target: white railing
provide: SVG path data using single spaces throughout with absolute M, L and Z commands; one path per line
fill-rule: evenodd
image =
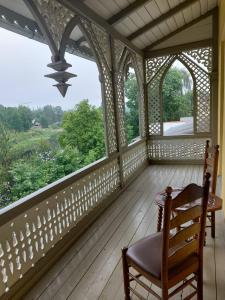
M 133 174 L 143 166 L 146 164 L 147 158 L 147 154 L 146 143 L 145 141 L 141 141 L 134 144 L 129 147 L 128 151 L 123 154 L 122 157 L 122 165 L 124 182 L 127 182 Z
M 0 290 L 0 296 L 7 291 L 31 268 L 60 240 L 85 216 L 116 190 L 119 188 L 119 172 L 117 158 L 102 164 L 96 168 L 90 168 L 90 171 L 82 177 L 79 173 L 69 177 L 51 186 L 49 192 L 46 188 L 38 194 L 34 194 L 34 198 L 38 202 L 35 206 L 35 202 L 32 198 L 32 195 L 22 200 L 14 206 L 8 208 L 2 211 L 0 218 L 6 220 L 8 215 L 11 220 L 6 223 L 1 225 L 0 256 L 1 271 Z M 20 206 L 28 206 L 23 213 L 17 215 L 17 211 L 21 209 Z M 29 209 L 29 199 L 32 203 Z M 44 197 L 40 202 L 40 196 Z M 11 217 L 15 214 L 14 218 Z
M 188 136 L 190 137 L 184 136 L 186 137 L 167 137 L 162 139 L 158 138 L 152 139 L 148 141 L 148 155 L 150 160 L 155 161 L 201 161 L 204 159 L 205 147 L 206 139 L 211 139 L 208 137 L 198 137 Z
M 31 269 L 36 267 L 37 263 L 48 253 L 73 230 L 80 230 L 78 225 L 86 218 L 89 219 L 89 214 L 100 207 L 111 196 L 118 194 L 120 190 L 120 173 L 118 155 L 115 155 L 114 158 L 104 159 L 92 165 L 70 175 L 20 200 L 0 211 L 0 230 L 1 234 L 0 245 L 0 297 L 12 292 L 11 288 L 25 276 Z M 131 146 L 127 152 L 122 156 L 123 166 L 123 175 L 126 181 L 147 161 L 146 146 L 146 142 L 140 142 Z

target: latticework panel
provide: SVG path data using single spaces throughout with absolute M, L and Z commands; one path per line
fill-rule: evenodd
M 170 56 L 164 56 L 160 57 L 150 58 L 146 60 L 146 82 L 149 83 L 151 79 L 155 76 L 162 66 L 166 61 L 169 57 Z
M 206 139 L 202 138 L 195 138 L 191 139 L 183 138 L 185 139 L 180 139 L 172 138 L 174 139 L 149 140 L 148 147 L 148 153 L 149 159 L 154 160 L 203 160 L 204 158 L 205 147 Z
M 145 110 L 144 91 L 144 75 L 143 62 L 143 58 L 139 55 L 135 55 L 134 61 L 136 62 L 136 70 L 139 82 L 139 106 L 140 124 L 140 135 L 143 137 L 147 136 L 146 135 L 146 129 Z
M 208 72 L 211 72 L 212 68 L 212 48 L 210 47 L 205 47 L 207 48 L 203 48 L 191 50 L 183 53 L 189 56 L 193 59 L 193 61 L 205 67 Z
M 154 77 L 150 82 L 148 86 L 148 106 L 149 126 L 149 134 L 152 135 L 161 135 L 162 130 L 161 126 L 162 114 L 162 104 L 160 100 L 161 98 L 161 89 L 160 83 L 163 75 L 166 70 L 171 63 L 174 58 L 175 57 L 170 57 L 170 59 L 167 59 L 165 63 L 163 64 Z
M 97 38 L 95 32 L 96 28 L 95 24 L 93 29 L 93 24 L 86 19 L 82 18 L 80 23 L 82 24 L 87 36 L 93 47 L 93 49 L 96 55 L 101 68 L 101 78 L 104 90 L 104 98 L 105 114 L 107 135 L 108 153 L 110 154 L 117 151 L 116 129 L 115 118 L 115 111 L 113 97 L 112 76 L 105 54 L 108 50 L 108 47 L 106 45 L 106 39 L 101 40 L 99 36 L 99 31 L 97 32 L 98 36 Z M 105 46 L 107 49 L 103 49 L 105 44 Z
M 143 84 L 144 80 L 144 76 L 142 58 L 137 55 L 129 50 L 122 46 L 122 43 L 117 41 L 116 43 L 114 40 L 114 65 L 116 66 L 115 79 L 115 85 L 117 100 L 118 119 L 120 144 L 122 147 L 126 146 L 127 142 L 125 127 L 125 122 L 124 118 L 125 114 L 125 110 L 124 81 L 124 72 L 125 66 L 128 62 L 134 67 L 138 82 L 139 92 L 139 102 L 138 102 L 140 121 L 140 135 L 144 137 L 146 133 L 145 117 L 144 92 L 144 88 Z M 118 47 L 118 49 L 115 48 Z
M 145 164 L 147 160 L 147 154 L 146 143 L 144 142 L 140 144 L 139 144 L 126 152 L 122 156 L 123 176 L 125 182 L 133 175 L 137 172 L 139 168 Z
M 210 105 L 211 101 L 210 84 L 210 78 L 208 73 L 203 70 L 195 64 L 185 55 L 181 55 L 180 57 L 190 68 L 195 76 L 196 90 L 195 106 L 196 130 L 197 133 L 210 132 L 210 126 L 211 112 Z
M 1 227 L 0 252 L 0 297 L 6 292 L 30 269 L 59 241 L 86 216 L 97 206 L 119 188 L 119 171 L 117 158 L 98 168 L 82 178 L 76 180 L 70 185 L 49 197 L 27 211 Z
M 123 52 L 124 52 L 125 46 L 123 43 L 118 40 L 114 39 L 114 58 L 115 68 L 118 69 L 119 69 L 119 63 L 121 60 Z
M 118 116 L 119 134 L 120 144 L 123 148 L 127 143 L 127 139 L 125 129 L 125 118 L 124 120 L 125 112 L 124 93 L 124 77 L 123 68 L 122 68 L 116 73 L 115 80 L 116 85 L 117 103 Z
M 104 56 L 106 62 L 109 68 L 111 69 L 111 52 L 110 47 L 109 36 L 107 32 L 103 30 L 98 26 L 93 23 L 92 25 L 93 31 L 97 40 L 98 40 L 99 47 L 100 47 Z

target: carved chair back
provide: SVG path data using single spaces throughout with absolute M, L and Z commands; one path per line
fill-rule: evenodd
M 202 187 L 195 184 L 190 184 L 180 193 L 174 198 L 171 197 L 172 190 L 171 186 L 166 189 L 166 198 L 164 212 L 163 235 L 162 271 L 161 272 L 163 282 L 167 281 L 168 271 L 188 259 L 195 256 L 198 260 L 199 266 L 202 266 L 204 240 L 205 236 L 205 229 L 207 210 L 207 206 L 210 181 L 209 182 L 210 174 L 207 173 L 205 177 L 204 186 Z M 185 227 L 181 230 L 177 231 L 176 229 L 181 227 L 185 223 Z M 173 214 L 177 209 L 179 209 L 179 214 Z M 182 211 L 182 207 L 186 208 Z

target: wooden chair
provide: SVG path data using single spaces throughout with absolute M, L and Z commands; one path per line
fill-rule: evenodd
M 165 204 L 163 226 L 163 231 L 150 235 L 140 240 L 128 248 L 122 249 L 122 255 L 124 282 L 125 299 L 130 300 L 130 292 L 133 292 L 139 299 L 145 299 L 129 284 L 133 281 L 139 284 L 158 299 L 166 300 L 180 292 L 189 285 L 193 286 L 193 290 L 184 300 L 190 299 L 197 294 L 197 300 L 203 300 L 203 248 L 205 233 L 205 228 L 209 187 L 209 179 L 210 175 L 207 173 L 203 187 L 193 184 L 189 185 L 172 200 L 172 187 L 167 187 L 165 195 Z M 146 285 L 141 278 L 143 276 L 162 290 L 162 296 L 158 295 L 153 289 Z M 181 206 L 190 204 L 190 208 L 182 211 L 176 217 L 172 212 Z M 185 228 L 177 232 L 176 228 L 180 226 L 185 223 Z M 178 284 L 175 289 L 169 293 L 169 289 L 173 288 Z M 198 282 L 196 287 L 194 281 Z M 134 274 L 133 270 L 139 273 Z M 191 221 L 195 219 L 195 224 Z
M 203 175 L 203 179 L 206 172 L 210 173 L 211 177 L 211 181 L 209 197 L 208 206 L 208 218 L 210 222 L 210 226 L 206 226 L 211 228 L 211 237 L 215 239 L 215 212 L 222 209 L 222 199 L 216 195 L 217 175 L 218 169 L 219 149 L 219 145 L 210 146 L 210 143 L 208 139 L 206 142 L 205 153 L 204 164 Z
M 218 145 L 212 146 L 210 146 L 210 143 L 207 139 L 206 143 L 204 160 L 203 175 L 203 180 L 206 173 L 206 172 L 210 174 L 211 176 L 211 180 L 209 197 L 207 210 L 208 212 L 208 218 L 210 222 L 210 226 L 206 226 L 211 228 L 211 234 L 212 238 L 215 238 L 215 212 L 222 209 L 222 199 L 216 195 L 217 173 L 218 169 L 219 147 Z M 158 193 L 156 197 L 156 201 L 155 201 L 158 206 L 158 213 L 157 232 L 161 231 L 164 205 L 164 200 L 161 196 L 161 193 Z M 182 188 L 176 190 L 179 192 L 183 189 Z

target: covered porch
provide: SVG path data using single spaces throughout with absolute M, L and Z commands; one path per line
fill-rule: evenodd
M 159 191 L 163 190 L 165 186 L 169 185 L 174 186 L 184 186 L 191 182 L 201 184 L 202 180 L 202 166 L 185 166 L 181 165 L 169 166 L 161 166 L 153 165 L 146 168 L 138 178 L 125 190 L 123 194 L 106 209 L 103 214 L 99 217 L 54 266 L 35 286 L 27 295 L 24 299 L 29 300 L 34 299 L 43 300 L 54 299 L 58 300 L 71 299 L 75 300 L 82 299 L 120 300 L 124 299 L 122 267 L 121 260 L 121 248 L 131 244 L 143 237 L 156 231 L 157 217 L 157 208 L 154 202 L 155 194 Z M 224 263 L 225 255 L 225 230 L 223 214 L 219 212 L 216 217 L 216 238 L 212 239 L 209 231 L 207 235 L 207 243 L 204 250 L 204 300 L 223 300 L 225 296 L 225 267 Z M 136 286 L 140 294 L 147 299 L 156 299 L 141 288 Z M 179 294 L 170 299 L 181 299 L 181 294 Z M 182 292 L 183 298 L 187 294 L 187 288 Z M 134 294 L 131 299 L 138 299 Z
M 157 208 L 154 202 L 155 194 L 169 186 L 184 186 L 192 182 L 202 185 L 202 170 L 206 140 L 220 145 L 220 150 L 218 195 L 225 199 L 225 143 L 224 93 L 225 37 L 225 2 L 214 0 L 137 0 L 110 1 L 74 0 L 21 0 L 13 1 L 0 0 L 0 26 L 48 45 L 52 55 L 48 67 L 54 70 L 46 76 L 56 81 L 55 86 L 64 97 L 75 74 L 66 71 L 71 66 L 64 57 L 67 52 L 95 61 L 98 67 L 102 94 L 106 156 L 68 175 L 13 203 L 0 210 L 0 300 L 32 299 L 119 300 L 124 298 L 121 260 L 121 248 L 155 231 L 157 224 Z M 204 253 L 204 300 L 223 300 L 225 296 L 225 235 L 224 214 L 222 210 L 216 214 L 216 238 L 212 239 L 208 233 Z M 189 122 L 177 130 L 176 124 L 169 125 L 165 117 L 163 86 L 168 71 L 175 63 L 184 65 L 192 77 L 192 87 L 191 112 L 178 123 Z M 138 136 L 129 141 L 126 125 L 126 99 L 124 89 L 130 66 L 134 69 L 138 87 Z M 134 286 L 145 299 L 155 299 L 151 295 Z M 178 299 L 186 294 L 185 290 L 173 299 Z M 134 294 L 131 299 L 137 299 Z

